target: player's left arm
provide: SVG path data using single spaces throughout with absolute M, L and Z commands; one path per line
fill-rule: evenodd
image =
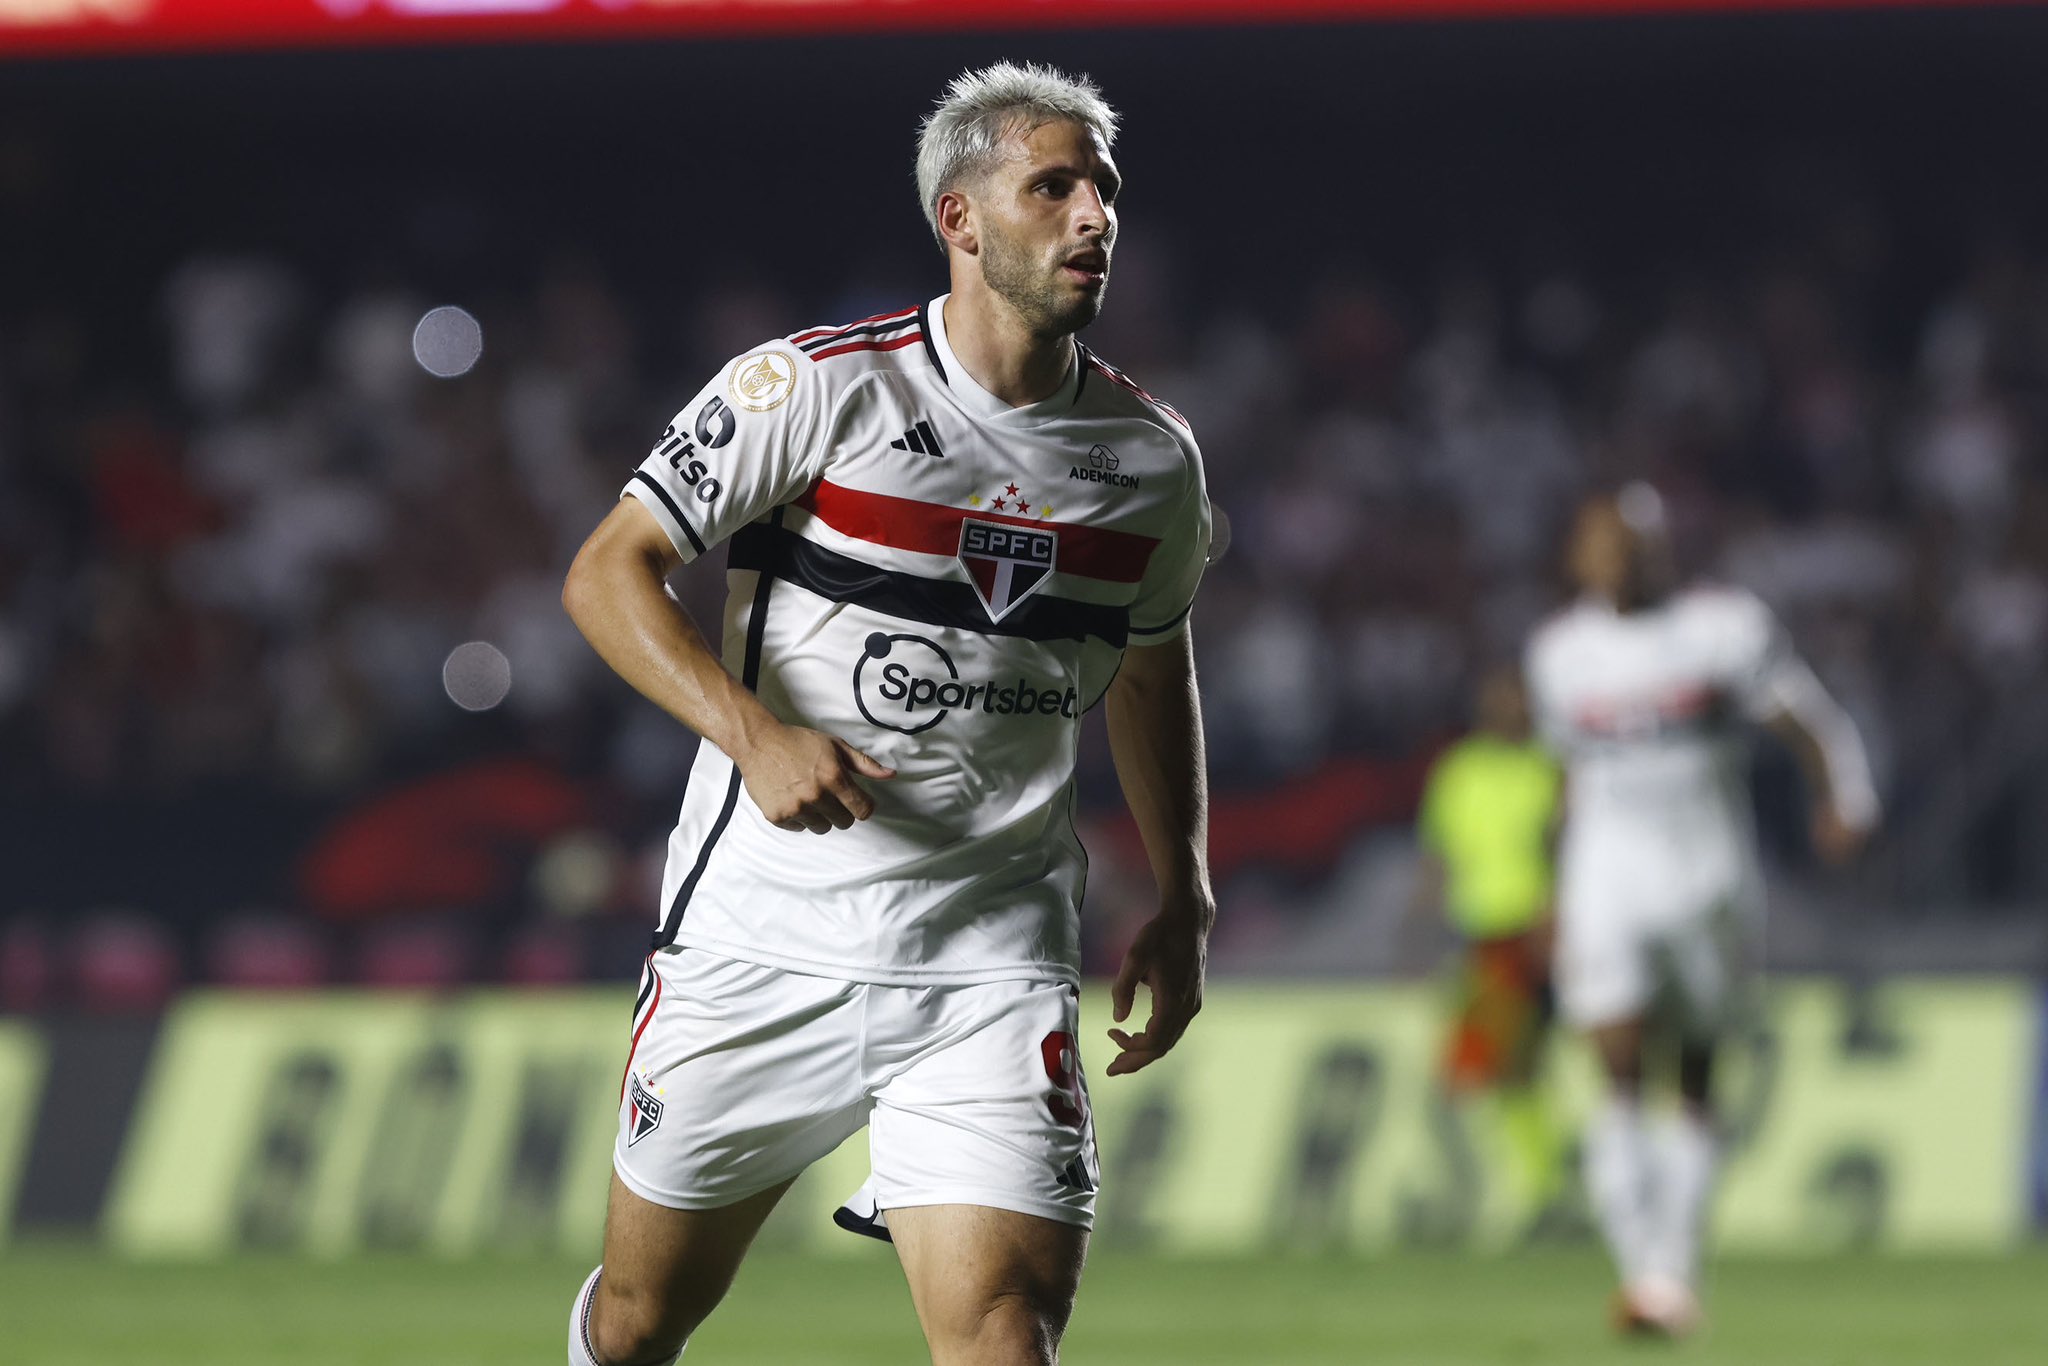
M 1152 1013 L 1136 1034 L 1117 1027 L 1108 1032 L 1120 1050 L 1106 1070 L 1112 1076 L 1138 1071 L 1174 1047 L 1202 1006 L 1208 936 L 1216 915 L 1207 857 L 1207 793 L 1205 752 L 1190 633 L 1185 629 L 1160 644 L 1130 646 L 1106 697 L 1106 719 L 1114 763 L 1125 798 L 1139 828 L 1160 895 L 1160 908 L 1129 947 L 1112 989 L 1113 1014 L 1119 1025 L 1128 1019 L 1141 982 L 1151 993 Z
M 1881 812 L 1865 749 L 1855 723 L 1793 649 L 1782 627 L 1767 618 L 1764 627 L 1767 639 L 1747 690 L 1750 713 L 1789 747 L 1798 763 L 1812 798 L 1811 834 L 1816 851 L 1828 863 L 1839 865 L 1854 857 L 1877 827 Z
M 1853 722 L 1816 681 L 1811 696 L 1768 719 L 1765 723 L 1793 752 L 1812 794 L 1811 836 L 1816 850 L 1826 863 L 1840 865 L 1856 856 L 1878 825 L 1879 810 L 1863 745 Z

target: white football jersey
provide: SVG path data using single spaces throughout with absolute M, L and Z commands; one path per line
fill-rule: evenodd
M 700 747 L 669 848 L 657 945 L 690 945 L 797 971 L 870 982 L 943 984 L 1041 977 L 1078 981 L 1078 911 L 1087 865 L 1072 823 L 1080 718 L 1107 690 L 1127 644 L 1159 644 L 1181 633 L 1206 559 L 1211 522 L 1198 451 L 1184 420 L 1084 349 L 1057 394 L 1017 409 L 979 388 L 947 346 L 940 300 L 846 326 L 812 328 L 739 357 L 682 409 L 626 487 L 662 524 L 686 562 L 730 537 L 723 662 L 782 720 L 834 734 L 898 770 L 893 780 L 859 779 L 878 804 L 873 818 L 821 837 L 772 827 L 749 798 L 735 764 L 708 741 Z
M 1635 845 L 1746 852 L 1753 841 L 1747 770 L 1748 730 L 1755 723 L 1798 706 L 1818 685 L 1763 602 L 1742 591 L 1697 587 L 1681 591 L 1656 607 L 1626 614 L 1589 598 L 1551 618 L 1536 633 L 1528 650 L 1527 673 L 1531 705 L 1539 731 L 1567 767 L 1567 850 L 1607 836 Z

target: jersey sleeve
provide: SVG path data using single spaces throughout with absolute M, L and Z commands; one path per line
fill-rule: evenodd
M 1754 722 L 1766 722 L 1795 707 L 1817 682 L 1794 648 L 1788 632 L 1763 602 L 1749 595 L 1729 592 L 1725 603 L 1731 675 L 1727 685 L 1745 717 Z
M 831 397 L 814 363 L 779 341 L 736 358 L 679 411 L 621 492 L 638 498 L 661 524 L 686 563 L 765 513 L 795 498 L 821 474 L 829 448 Z
M 1160 644 L 1175 638 L 1185 630 L 1197 588 L 1207 566 L 1213 531 L 1213 514 L 1207 493 L 1199 451 L 1188 441 L 1189 484 L 1166 533 L 1150 557 L 1136 597 L 1130 606 L 1129 645 L 1138 646 Z
M 1747 717 L 1760 723 L 1788 717 L 1806 732 L 1818 749 L 1838 815 L 1850 828 L 1866 831 L 1875 827 L 1881 811 L 1865 750 L 1855 724 L 1792 645 L 1789 634 L 1761 601 L 1744 596 L 1740 603 L 1742 611 L 1732 635 L 1737 647 L 1733 688 Z

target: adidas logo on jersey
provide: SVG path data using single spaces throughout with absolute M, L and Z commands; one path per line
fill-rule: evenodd
M 889 445 L 893 448 L 945 459 L 945 454 L 928 420 L 920 420 L 899 438 L 891 441 Z

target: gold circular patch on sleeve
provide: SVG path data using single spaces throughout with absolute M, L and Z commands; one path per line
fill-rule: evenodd
M 734 402 L 748 411 L 765 412 L 778 407 L 788 399 L 796 384 L 795 362 L 787 353 L 772 350 L 751 354 L 733 363 L 727 386 Z

